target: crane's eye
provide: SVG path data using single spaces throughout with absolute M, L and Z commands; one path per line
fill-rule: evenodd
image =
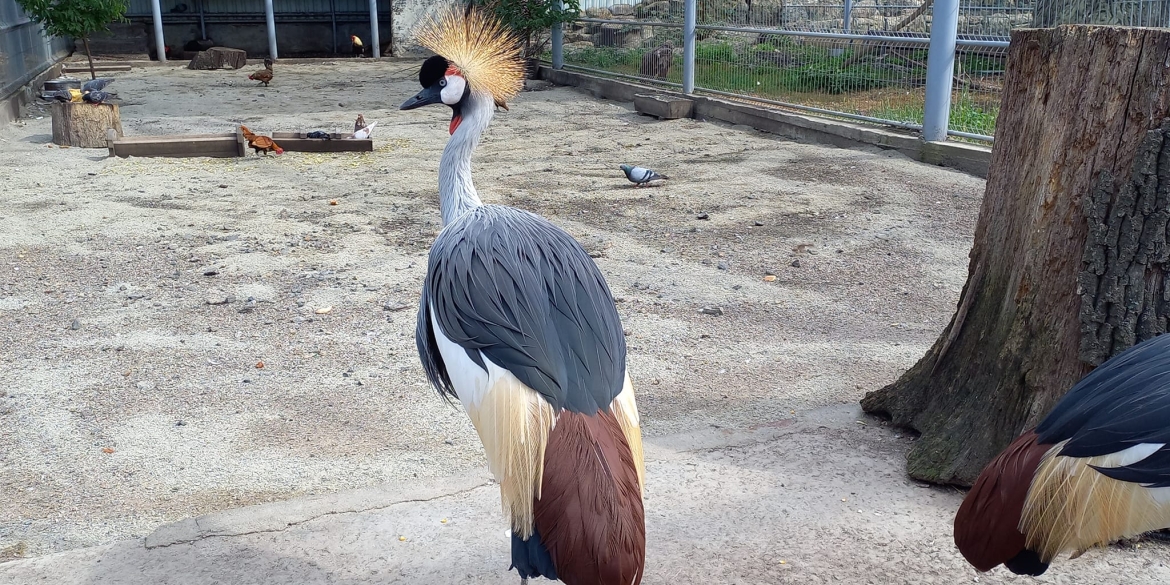
M 439 83 L 440 87 L 444 87 L 448 84 L 447 83 L 446 79 L 441 79 Z

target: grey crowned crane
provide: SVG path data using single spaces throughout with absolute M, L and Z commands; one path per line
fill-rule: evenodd
M 427 377 L 444 397 L 461 401 L 481 439 L 491 471 L 499 483 L 503 509 L 511 524 L 511 563 L 524 582 L 539 575 L 574 585 L 636 585 L 641 581 L 646 551 L 642 493 L 644 473 L 639 417 L 629 375 L 623 331 L 610 291 L 596 264 L 569 234 L 535 214 L 502 205 L 483 205 L 472 183 L 470 157 L 496 109 L 522 89 L 524 72 L 515 37 L 492 18 L 470 7 L 430 16 L 416 33 L 419 43 L 437 54 L 424 62 L 418 76 L 423 90 L 400 106 L 403 111 L 435 103 L 451 107 L 450 138 L 442 154 L 439 173 L 439 204 L 443 228 L 431 248 L 418 316 L 416 342 Z
M 1136 345 L 1106 361 L 1077 383 L 1035 429 L 1021 435 L 984 469 L 960 507 L 954 522 L 955 545 L 977 570 L 987 571 L 1002 563 L 1015 574 L 1041 575 L 1058 554 L 1071 551 L 1074 559 L 1088 549 L 1149 531 L 1170 527 L 1170 335 L 1161 335 Z

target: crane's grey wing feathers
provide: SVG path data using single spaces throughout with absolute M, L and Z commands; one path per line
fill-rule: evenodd
M 1136 462 L 1121 467 L 1097 468 L 1103 474 L 1117 480 L 1143 484 L 1149 487 L 1170 487 L 1170 409 L 1170 335 L 1163 334 L 1133 346 L 1111 358 L 1081 379 L 1061 400 L 1037 427 L 1038 443 L 1052 444 L 1068 440 L 1059 454 L 1070 457 L 1092 457 L 1116 453 L 1139 444 L 1162 445 L 1156 451 Z
M 594 262 L 571 236 L 539 216 L 510 207 L 490 205 L 473 209 L 444 229 L 432 246 L 416 334 L 419 352 L 431 384 L 450 397 L 455 393 L 437 348 L 428 312 L 432 310 L 443 335 L 463 348 L 474 362 L 485 369 L 484 357 L 510 372 L 556 407 L 589 414 L 608 407 L 624 386 L 626 348 L 620 320 L 609 289 Z

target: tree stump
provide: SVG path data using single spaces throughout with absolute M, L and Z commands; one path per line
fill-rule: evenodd
M 63 103 L 54 102 L 51 109 L 52 125 L 52 142 L 58 145 L 87 148 L 107 148 L 107 130 L 115 130 L 118 136 L 122 136 L 119 108 L 116 104 Z
M 1166 245 L 1170 210 L 1170 85 L 1163 83 L 1170 70 L 1170 30 L 1075 26 L 1013 31 L 990 171 L 970 257 L 968 278 L 952 321 L 927 354 L 897 381 L 864 397 L 862 408 L 922 433 L 908 456 L 909 475 L 926 481 L 970 485 L 984 465 L 1022 431 L 1036 424 L 1077 380 L 1097 365 L 1137 342 L 1166 331 L 1170 310 L 1170 246 Z
M 188 69 L 195 70 L 214 70 L 229 66 L 236 70 L 246 66 L 247 55 L 244 50 L 224 47 L 213 47 L 205 51 L 198 52 L 188 65 Z

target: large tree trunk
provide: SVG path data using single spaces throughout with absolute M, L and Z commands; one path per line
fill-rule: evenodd
M 1148 0 L 1144 2 L 1136 2 L 1121 0 L 1037 0 L 1033 8 L 1032 26 L 1037 28 L 1057 26 L 1063 24 L 1086 24 L 1163 27 L 1170 26 L 1166 19 L 1170 6 L 1170 0 Z
M 892 384 L 864 397 L 862 407 L 922 433 L 908 456 L 908 473 L 926 481 L 970 485 L 984 465 L 1024 429 L 1035 424 L 1080 377 L 1109 357 L 1139 341 L 1166 331 L 1170 305 L 1170 249 L 1167 245 L 1170 192 L 1170 121 L 1166 121 L 1170 88 L 1164 81 L 1170 61 L 1170 30 L 1074 26 L 1040 30 L 1016 30 L 1012 35 L 995 145 L 969 266 L 969 275 L 952 322 L 921 361 Z

